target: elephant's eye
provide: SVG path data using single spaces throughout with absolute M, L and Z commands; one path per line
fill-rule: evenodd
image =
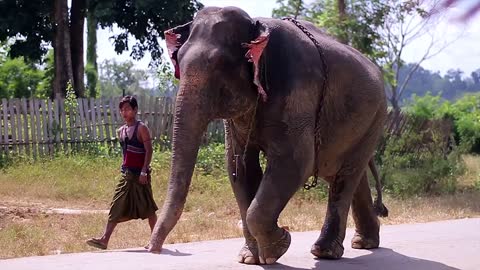
M 209 67 L 215 69 L 219 68 L 223 68 L 223 66 L 225 62 L 225 56 L 224 52 L 223 54 L 221 49 L 213 49 L 208 52 L 207 61 L 208 68 Z

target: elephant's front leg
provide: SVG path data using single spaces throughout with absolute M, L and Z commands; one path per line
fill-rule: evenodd
M 361 177 L 364 172 L 364 168 L 360 166 L 344 166 L 330 183 L 326 217 L 322 229 L 321 234 L 311 249 L 312 254 L 319 258 L 337 259 L 341 258 L 344 252 L 343 242 L 345 237 L 347 219 L 349 210 L 353 195 Z
M 257 242 L 250 232 L 247 225 L 246 218 L 247 210 L 257 191 L 263 175 L 259 160 L 259 150 L 252 147 L 248 148 L 245 154 L 245 158 L 243 161 L 243 149 L 237 148 L 227 144 L 227 160 L 229 176 L 234 194 L 240 211 L 242 222 L 244 236 L 246 241 L 244 245 L 241 249 L 238 256 L 238 260 L 240 263 L 253 264 L 259 264 Z
M 289 232 L 278 226 L 277 221 L 280 214 L 289 200 L 298 189 L 305 181 L 304 172 L 304 166 L 310 163 L 292 159 L 294 155 L 287 155 L 281 157 L 269 158 L 265 174 L 255 197 L 251 203 L 247 213 L 247 222 L 249 230 L 258 242 L 259 258 L 261 264 L 270 264 L 274 263 L 288 250 L 291 240 Z

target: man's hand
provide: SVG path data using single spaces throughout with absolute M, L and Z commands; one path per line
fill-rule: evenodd
M 143 172 L 142 172 L 139 178 L 139 183 L 144 185 L 148 183 L 148 175 L 145 173 L 144 175 Z

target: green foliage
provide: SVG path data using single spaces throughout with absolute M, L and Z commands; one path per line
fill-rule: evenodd
M 177 88 L 179 83 L 179 80 L 175 78 L 173 69 L 170 64 L 168 64 L 165 60 L 160 66 L 155 74 L 157 79 L 158 79 L 156 88 L 158 89 L 158 93 L 156 93 L 157 95 L 162 96 L 168 96 L 172 97 L 176 95 Z
M 386 191 L 392 194 L 400 196 L 408 196 L 420 194 L 431 194 L 446 193 L 455 191 L 456 183 L 454 179 L 464 171 L 464 163 L 460 156 L 465 150 L 471 149 L 472 141 L 476 141 L 480 136 L 479 115 L 478 111 L 479 105 L 479 96 L 468 95 L 452 104 L 448 101 L 444 101 L 438 96 L 428 94 L 422 97 L 414 96 L 413 100 L 407 107 L 405 111 L 414 120 L 412 129 L 405 132 L 399 137 L 392 136 L 387 143 L 384 153 L 380 160 L 382 170 L 386 175 L 384 186 Z M 445 153 L 445 131 L 441 123 L 439 126 L 431 125 L 429 130 L 423 130 L 420 125 L 426 119 L 443 121 L 444 125 L 448 119 L 453 119 L 453 126 L 461 147 L 453 147 L 449 153 Z
M 87 79 L 88 97 L 96 97 L 99 92 L 98 81 L 98 76 L 97 53 L 97 21 L 94 15 L 94 8 L 92 5 L 87 11 L 87 55 L 86 59 L 87 61 L 85 71 Z
M 71 113 L 76 114 L 77 112 L 77 107 L 78 105 L 76 97 L 75 92 L 71 83 L 72 82 L 68 82 L 67 85 L 67 90 L 65 100 L 65 110 L 67 114 L 67 115 Z
M 474 188 L 479 191 L 480 191 L 480 174 L 476 177 L 478 177 L 476 181 L 474 183 Z
M 273 10 L 273 17 L 279 18 L 289 16 L 307 20 L 326 30 L 329 34 L 350 45 L 370 57 L 373 61 L 378 62 L 382 58 L 386 56 L 383 45 L 384 41 L 379 30 L 383 25 L 390 10 L 387 1 L 383 0 L 366 1 L 362 0 L 346 1 L 345 14 L 341 15 L 338 8 L 338 1 L 334 0 L 322 0 L 314 1 L 308 4 L 303 1 L 293 0 L 278 0 L 279 7 Z
M 21 190 L 28 190 L 31 196 L 40 196 L 55 199 L 78 199 L 85 198 L 106 199 L 110 198 L 112 189 L 115 183 L 115 176 L 118 175 L 118 168 L 119 159 L 114 159 L 85 154 L 69 155 L 59 153 L 54 157 L 47 157 L 39 159 L 35 161 L 29 160 L 17 160 L 10 166 L 4 169 L 4 173 L 0 177 L 0 185 L 7 187 L 11 187 L 8 182 L 15 178 L 17 187 L 12 187 L 11 192 L 15 193 Z M 37 180 L 42 178 L 42 182 Z
M 277 0 L 277 4 L 280 6 L 272 11 L 272 17 L 277 18 L 289 17 L 293 17 L 299 19 L 309 19 L 311 18 L 311 14 L 309 14 L 309 10 L 312 10 L 310 6 L 305 3 L 301 0 Z
M 23 57 L 19 57 L 14 59 L 7 58 L 4 62 L 0 62 L 0 98 L 18 98 L 35 96 L 36 93 L 43 76 L 43 72 L 35 67 L 33 64 L 29 64 L 24 61 Z
M 54 6 L 54 1 L 48 0 L 38 0 L 34 1 L 24 0 L 2 0 L 0 3 L 0 9 L 2 13 L 0 20 L 0 41 L 4 41 L 14 37 L 14 41 L 8 54 L 12 58 L 23 56 L 30 61 L 39 61 L 48 50 L 48 44 L 53 38 L 54 25 L 51 20 Z
M 377 0 L 373 1 L 368 1 L 368 5 L 365 1 L 347 1 L 345 18 L 341 18 L 338 9 L 337 1 L 333 0 L 321 1 L 323 4 L 323 11 L 314 15 L 314 20 L 317 25 L 325 29 L 329 33 L 357 49 L 374 61 L 377 62 L 387 54 L 384 50 L 382 37 L 378 30 L 383 24 L 388 12 L 388 7 L 384 1 Z
M 455 150 L 445 156 L 439 142 L 433 141 L 426 144 L 422 133 L 409 132 L 403 134 L 401 137 L 392 139 L 388 142 L 382 158 L 381 170 L 386 176 L 384 183 L 384 190 L 388 193 L 398 196 L 408 196 L 426 194 L 438 194 L 454 192 L 456 187 L 456 177 L 463 172 L 464 165 L 460 156 L 460 152 Z M 405 149 L 410 149 L 410 151 L 405 151 Z M 412 145 L 417 147 L 411 147 Z
M 135 1 L 121 0 L 89 0 L 87 9 L 94 10 L 94 16 L 102 28 L 117 26 L 125 31 L 113 37 L 116 52 L 121 53 L 128 50 L 132 50 L 132 58 L 137 59 L 142 58 L 145 52 L 149 51 L 155 64 L 160 62 L 162 52 L 158 39 L 165 29 L 190 21 L 193 16 L 203 5 L 195 0 L 180 0 L 159 2 L 154 0 L 139 0 Z M 39 0 L 34 1 L 20 0 L 2 0 L 0 4 L 0 9 L 3 13 L 0 22 L 0 41 L 18 37 L 12 47 L 11 53 L 12 57 L 24 56 L 28 59 L 39 61 L 48 50 L 48 45 L 54 40 L 54 28 L 53 17 L 55 1 Z M 138 40 L 133 46 L 129 46 L 128 38 L 130 34 Z M 71 0 L 75 2 L 79 0 Z
M 408 105 L 407 110 L 410 114 L 419 118 L 424 117 L 437 119 L 448 118 L 453 120 L 455 138 L 462 151 L 480 153 L 480 94 L 467 94 L 453 103 L 441 100 L 440 96 L 433 96 L 429 93 L 422 97 L 414 96 L 413 101 Z
M 35 95 L 38 98 L 45 99 L 53 97 L 53 84 L 55 72 L 54 68 L 54 53 L 53 49 L 50 49 L 46 55 L 43 61 L 44 62 L 43 69 L 43 76 L 41 81 L 39 84 L 38 90 Z
M 140 94 L 146 90 L 140 85 L 146 81 L 146 71 L 134 69 L 133 62 L 129 61 L 121 62 L 119 63 L 114 60 L 105 60 L 100 66 L 99 74 L 100 90 L 101 96 L 121 96 L 124 92 L 131 95 L 136 94 Z
M 414 93 L 412 97 L 413 101 L 406 107 L 406 111 L 408 114 L 420 119 L 439 119 L 444 117 L 444 115 L 439 109 L 442 105 L 443 101 L 441 100 L 440 96 L 434 96 L 429 92 L 424 96 L 420 97 L 415 94 Z
M 0 156 L 0 169 L 3 169 L 8 167 L 14 164 L 15 160 L 11 155 L 6 155 L 6 153 L 1 153 Z
M 466 151 L 471 152 L 480 153 L 480 94 L 469 94 L 457 100 L 455 103 L 451 104 L 447 102 L 441 108 L 444 114 L 453 118 L 455 125 L 455 133 L 456 137 L 460 142 L 461 147 Z
M 88 96 L 91 97 L 96 97 L 98 92 L 99 92 L 97 88 L 99 88 L 97 83 L 98 81 L 98 73 L 96 67 L 90 63 L 89 62 L 86 66 L 85 71 L 87 80 Z
M 95 8 L 95 16 L 99 24 L 103 28 L 116 26 L 124 31 L 112 37 L 114 42 L 115 50 L 118 54 L 131 49 L 131 55 L 133 59 L 137 60 L 143 57 L 146 51 L 150 52 L 152 59 L 151 65 L 159 65 L 161 61 L 162 50 L 157 40 L 163 35 L 163 31 L 167 29 L 187 22 L 193 19 L 193 15 L 204 6 L 198 0 L 186 0 L 164 1 L 161 3 L 155 0 L 138 0 L 133 2 L 125 0 L 110 0 L 104 1 L 96 0 L 90 2 Z M 133 46 L 129 46 L 128 40 L 130 35 L 136 38 L 136 42 Z
M 224 173 L 226 172 L 225 168 L 225 147 L 223 143 L 212 143 L 207 145 L 200 148 L 197 159 L 196 167 L 202 174 L 209 175 L 219 172 Z
M 295 195 L 298 198 L 309 201 L 320 201 L 324 200 L 328 198 L 329 188 L 328 183 L 319 178 L 318 182 L 316 187 L 312 188 L 309 190 L 304 189 L 303 187 L 298 190 Z M 311 178 L 308 181 L 309 184 L 312 180 Z

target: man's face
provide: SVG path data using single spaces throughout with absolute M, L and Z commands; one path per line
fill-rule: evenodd
M 124 103 L 126 104 L 123 104 L 120 110 L 121 115 L 124 120 L 126 122 L 134 119 L 136 115 L 137 111 L 137 109 L 133 109 L 130 105 L 129 103 Z

